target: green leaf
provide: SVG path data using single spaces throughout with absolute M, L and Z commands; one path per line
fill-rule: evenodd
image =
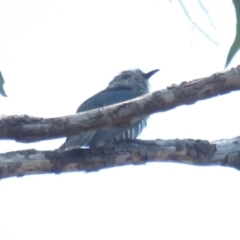
M 3 87 L 4 83 L 4 81 L 3 77 L 1 73 L 1 70 L 0 72 L 0 94 L 5 97 L 7 97 L 6 93 L 5 92 Z
M 226 68 L 229 64 L 233 58 L 240 48 L 240 0 L 232 0 L 232 2 L 233 2 L 236 14 L 236 35 L 233 43 L 229 51 L 226 62 L 225 67 Z

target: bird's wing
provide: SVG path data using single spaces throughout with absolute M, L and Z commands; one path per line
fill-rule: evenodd
M 100 92 L 90 98 L 81 104 L 77 110 L 77 113 L 91 110 L 111 105 L 121 102 L 129 100 L 143 95 L 143 93 L 139 91 L 135 91 L 131 89 L 107 89 Z M 60 150 L 78 148 L 82 146 L 96 146 L 100 142 L 105 142 L 113 138 L 118 135 L 127 130 L 127 126 L 123 128 L 112 128 L 88 131 L 76 136 L 72 136 L 67 138 L 65 143 L 59 148 Z M 134 127 L 137 128 L 141 120 L 139 120 Z
M 144 94 L 140 91 L 136 91 L 129 89 L 106 89 L 96 94 L 81 104 L 77 110 L 77 113 L 91 110 L 111 105 L 129 100 L 140 96 Z

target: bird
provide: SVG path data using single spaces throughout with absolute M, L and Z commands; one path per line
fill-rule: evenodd
M 77 113 L 93 110 L 133 99 L 149 93 L 149 83 L 148 81 L 150 77 L 160 70 L 158 69 L 154 70 L 147 73 L 142 72 L 140 69 L 135 69 L 131 70 L 127 70 L 122 72 L 110 81 L 106 89 L 96 94 L 85 101 L 81 104 L 77 110 Z M 136 139 L 146 125 L 148 117 L 144 117 L 134 122 L 129 126 L 121 127 L 114 127 L 94 130 L 90 130 L 82 133 L 79 135 L 67 137 L 67 138 L 64 144 L 60 146 L 59 150 L 62 151 L 85 147 L 94 148 L 109 146 L 114 143 L 132 139 Z

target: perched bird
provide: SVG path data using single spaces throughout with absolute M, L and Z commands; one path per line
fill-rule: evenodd
M 96 109 L 115 104 L 129 100 L 143 95 L 149 93 L 149 86 L 148 79 L 159 70 L 154 70 L 147 73 L 143 73 L 140 69 L 136 69 L 122 72 L 111 81 L 106 89 L 96 94 L 81 104 L 77 110 L 77 113 L 91 110 Z M 76 136 L 72 136 L 67 138 L 65 143 L 58 150 L 67 150 L 82 147 L 98 147 L 105 146 L 111 144 L 115 142 L 122 141 L 128 139 L 136 139 L 146 125 L 147 117 L 145 117 L 137 121 L 130 126 L 126 127 L 115 127 L 88 131 Z

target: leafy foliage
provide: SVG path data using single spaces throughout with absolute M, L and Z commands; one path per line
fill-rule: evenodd
M 5 97 L 7 97 L 6 93 L 5 92 L 3 87 L 4 83 L 4 81 L 1 71 L 0 72 L 0 94 Z
M 236 14 L 236 35 L 232 45 L 229 51 L 226 62 L 225 67 L 227 67 L 233 58 L 240 48 L 240 1 L 238 0 L 232 0 L 232 2 L 233 2 Z

